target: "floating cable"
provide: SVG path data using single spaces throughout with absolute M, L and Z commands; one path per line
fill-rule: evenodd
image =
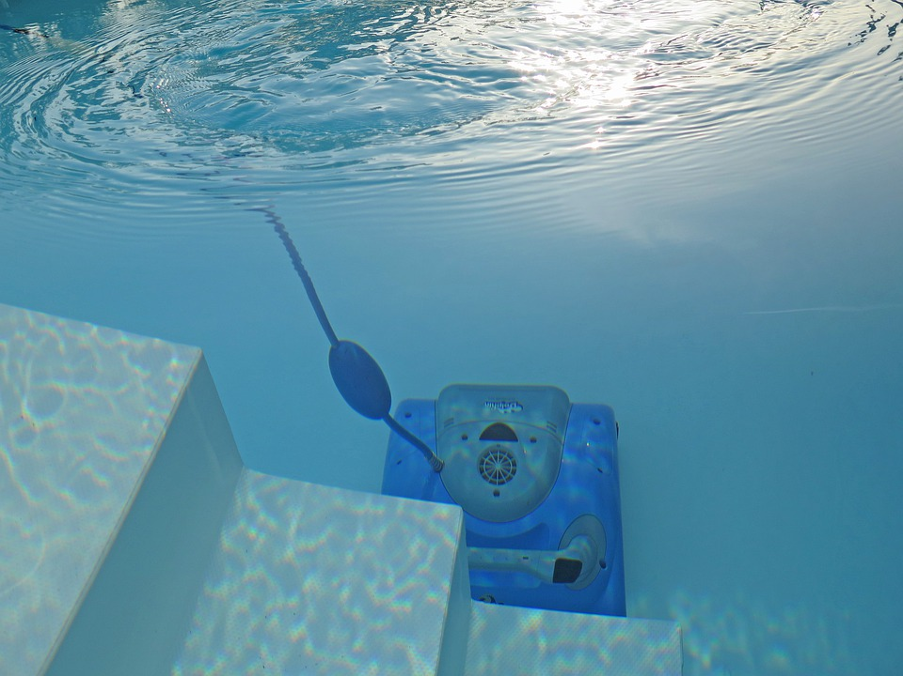
M 305 267 L 298 251 L 285 226 L 278 215 L 273 211 L 272 207 L 261 207 L 254 209 L 266 215 L 267 219 L 274 227 L 290 257 L 292 264 L 304 286 L 315 313 L 332 347 L 338 346 L 339 340 L 327 316 L 317 293 L 314 287 L 313 282 Z
M 410 443 L 423 454 L 434 471 L 439 472 L 443 469 L 444 463 L 427 444 L 401 425 L 391 414 L 391 396 L 388 383 L 380 367 L 369 353 L 357 343 L 339 339 L 333 329 L 297 249 L 281 219 L 271 206 L 251 208 L 262 213 L 273 226 L 288 253 L 294 268 L 303 284 L 316 315 L 331 345 L 329 356 L 329 368 L 335 384 L 346 403 L 364 417 L 383 420 L 391 430 Z

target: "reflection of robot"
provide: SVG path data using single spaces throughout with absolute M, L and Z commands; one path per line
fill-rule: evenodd
M 443 464 L 441 472 L 431 472 L 417 449 L 396 434 L 391 435 L 384 469 L 383 494 L 457 504 L 465 511 L 471 585 L 473 598 L 521 606 L 624 616 L 625 602 L 620 509 L 616 447 L 617 432 L 612 409 L 604 405 L 571 404 L 563 391 L 555 387 L 523 386 L 455 385 L 444 388 L 437 400 L 405 400 L 397 408 L 396 419 L 417 438 L 435 442 L 436 454 Z
M 453 385 L 444 389 L 437 400 L 406 400 L 400 404 L 396 417 L 392 417 L 390 388 L 379 365 L 359 344 L 337 338 L 286 227 L 271 207 L 259 208 L 273 224 L 305 288 L 312 307 L 330 343 L 329 369 L 340 394 L 353 409 L 365 417 L 384 421 L 392 431 L 384 469 L 383 490 L 384 494 L 460 505 L 464 511 L 472 596 L 476 599 L 528 607 L 617 615 L 625 615 L 625 602 L 620 505 L 616 451 L 617 428 L 611 408 L 603 405 L 571 404 L 563 390 L 546 386 Z

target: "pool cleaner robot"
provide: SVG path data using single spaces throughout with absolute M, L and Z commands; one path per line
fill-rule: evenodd
M 367 418 L 384 421 L 391 429 L 382 482 L 383 494 L 459 505 L 464 512 L 471 595 L 477 600 L 525 607 L 624 616 L 625 598 L 617 449 L 617 426 L 612 409 L 606 405 L 571 403 L 565 392 L 553 386 L 521 385 L 449 385 L 435 399 L 409 399 L 401 402 L 392 416 L 390 386 L 378 364 L 359 344 L 337 338 L 287 228 L 271 208 L 260 208 L 281 238 L 330 344 L 329 369 L 340 394 L 353 409 Z

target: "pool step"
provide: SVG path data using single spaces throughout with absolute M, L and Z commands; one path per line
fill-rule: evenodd
M 680 632 L 674 623 L 489 606 L 470 600 L 461 508 L 333 488 L 261 474 L 243 467 L 201 350 L 0 305 L 0 502 L 0 674 L 225 674 L 258 673 L 471 675 L 512 674 L 680 674 Z

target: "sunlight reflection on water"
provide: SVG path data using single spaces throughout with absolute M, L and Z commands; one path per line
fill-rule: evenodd
M 881 53 L 900 40 L 889 19 L 855 2 L 650 2 L 601 0 L 555 0 L 522 6 L 487 0 L 456 6 L 421 7 L 389 2 L 366 5 L 324 2 L 296 4 L 276 11 L 269 1 L 243 3 L 108 5 L 96 32 L 71 37 L 62 28 L 42 28 L 39 35 L 14 36 L 0 44 L 0 66 L 5 76 L 0 88 L 3 165 L 0 182 L 15 182 L 26 166 L 34 174 L 25 194 L 39 194 L 45 185 L 63 186 L 45 208 L 63 212 L 86 200 L 113 216 L 124 199 L 147 207 L 171 196 L 170 209 L 192 209 L 199 199 L 198 182 L 252 175 L 260 193 L 285 185 L 298 170 L 310 174 L 308 181 L 378 186 L 386 180 L 481 181 L 484 194 L 493 189 L 486 181 L 531 171 L 579 186 L 584 171 L 605 172 L 616 181 L 623 162 L 669 164 L 679 171 L 691 144 L 715 144 L 739 129 L 746 136 L 811 134 L 815 120 L 803 130 L 791 111 L 807 99 L 835 99 L 833 126 L 857 116 L 866 101 L 833 92 L 856 58 L 860 72 L 894 76 L 894 51 Z M 877 56 L 865 62 L 849 44 L 869 39 Z M 757 161 L 748 148 L 732 140 L 739 168 Z M 869 28 L 888 25 L 887 44 Z M 879 97 L 895 96 L 892 77 Z M 510 183 L 494 195 L 513 194 Z

